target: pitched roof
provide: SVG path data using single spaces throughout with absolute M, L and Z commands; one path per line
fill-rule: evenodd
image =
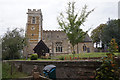
M 92 39 L 88 36 L 90 35 L 86 34 L 84 40 L 82 41 L 87 42 L 92 42 Z
M 34 50 L 34 53 L 49 53 L 49 49 L 46 45 L 41 39 L 36 46 L 35 46 L 33 50 Z

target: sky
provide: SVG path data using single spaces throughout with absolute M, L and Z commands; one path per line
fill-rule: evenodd
M 85 31 L 91 28 L 91 31 L 90 29 L 89 33 L 98 26 L 103 23 L 103 24 L 107 22 L 108 20 L 108 18 L 113 19 L 118 19 L 118 2 L 119 0 L 86 0 L 0 0 L 0 36 L 3 36 L 6 32 L 8 28 L 11 30 L 15 28 L 23 28 L 25 31 L 26 27 L 27 19 L 27 14 L 28 9 L 40 9 L 42 10 L 43 18 L 43 29 L 46 30 L 58 30 L 59 28 L 59 26 L 57 22 L 57 18 L 61 12 L 65 12 L 65 11 L 67 8 L 67 3 L 70 1 L 74 1 L 76 2 L 75 6 L 76 11 L 80 10 L 81 12 L 82 7 L 86 4 L 88 7 L 87 11 L 94 9 L 95 7 L 95 9 L 88 17 L 85 23 L 83 24 L 85 25 L 80 27 Z

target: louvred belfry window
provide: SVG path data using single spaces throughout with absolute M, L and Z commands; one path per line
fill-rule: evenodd
M 32 24 L 35 24 L 36 22 L 36 18 L 34 17 L 32 17 Z

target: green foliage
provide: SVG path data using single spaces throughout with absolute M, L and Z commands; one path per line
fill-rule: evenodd
M 38 55 L 36 54 L 32 54 L 30 57 L 31 60 L 37 60 L 38 59 Z
M 102 36 L 103 28 L 107 25 L 105 24 L 101 24 L 91 32 L 91 37 L 93 41 L 93 43 L 96 43 L 96 47 L 97 49 L 97 44 L 100 43 L 101 39 L 101 34 Z
M 103 43 L 104 44 L 109 45 L 111 39 L 114 38 L 115 39 L 117 44 L 118 44 L 119 48 L 119 52 L 120 50 L 120 34 L 119 36 L 120 32 L 120 25 L 118 23 L 120 22 L 119 18 L 118 20 L 111 20 L 106 23 L 106 27 L 104 27 L 101 35 L 101 40 Z
M 26 40 L 24 36 L 23 35 L 23 29 L 16 29 L 18 28 L 14 29 L 11 31 L 8 29 L 8 30 L 5 34 L 2 39 L 2 59 L 16 59 L 20 58 L 21 55 L 20 54 L 23 48 L 26 44 Z
M 88 16 L 93 10 L 87 12 L 86 10 L 87 8 L 86 4 L 82 9 L 81 13 L 80 15 L 78 11 L 78 13 L 74 13 L 76 12 L 75 9 L 75 2 L 70 2 L 68 3 L 68 7 L 66 12 L 67 13 L 63 15 L 63 12 L 62 14 L 61 12 L 59 17 L 57 17 L 57 19 L 61 29 L 65 30 L 63 31 L 67 34 L 68 40 L 69 38 L 71 45 L 72 43 L 73 50 L 74 52 L 74 46 L 78 43 L 83 41 L 83 39 L 87 32 L 85 32 L 81 29 L 80 28 L 81 24 L 82 26 L 83 24 L 86 20 L 86 19 Z
M 112 52 L 117 52 L 118 50 L 118 46 L 116 42 L 115 43 L 115 39 L 112 39 L 110 43 L 109 50 L 109 52 L 114 53 Z
M 119 74 L 118 67 L 115 61 L 115 54 L 114 56 L 113 52 L 116 52 L 118 47 L 116 41 L 115 43 L 115 39 L 112 39 L 110 43 L 109 53 L 105 54 L 107 55 L 107 57 L 103 57 L 102 60 L 102 65 L 97 69 L 96 70 L 96 74 L 95 79 L 98 80 L 119 80 Z
M 64 57 L 62 56 L 58 59 L 63 60 L 64 60 Z
M 120 50 L 120 34 L 119 36 L 120 32 L 120 19 L 116 20 L 117 19 L 113 20 L 109 20 L 106 24 L 101 24 L 91 32 L 91 37 L 94 43 L 96 43 L 96 45 L 100 43 L 101 40 L 102 42 L 102 47 L 104 47 L 104 44 L 108 46 L 109 46 L 110 41 L 113 37 L 115 39 L 119 47 L 119 52 Z
M 3 63 L 2 66 L 2 77 L 3 79 L 1 80 L 9 80 L 9 78 L 14 78 L 27 77 L 28 75 L 24 73 L 20 72 L 17 71 L 16 67 L 13 66 L 13 74 L 12 75 L 10 74 L 11 70 L 11 65 L 7 63 Z
M 109 53 L 109 55 L 108 53 L 106 58 L 105 56 L 102 60 L 102 65 L 97 69 L 96 70 L 96 77 L 95 75 L 96 80 L 119 80 L 119 75 L 118 68 L 114 60 L 114 55 Z

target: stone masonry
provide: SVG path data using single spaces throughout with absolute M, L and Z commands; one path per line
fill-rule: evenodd
M 41 9 L 35 10 L 37 9 L 30 10 L 32 9 L 28 9 L 28 13 L 27 11 L 28 16 L 26 28 L 26 34 L 25 32 L 26 37 L 28 40 L 28 44 L 24 49 L 24 56 L 28 56 L 29 54 L 33 54 L 33 52 L 34 54 L 33 49 L 37 44 L 40 40 L 43 40 L 46 45 L 47 45 L 50 50 L 50 54 L 53 55 L 67 54 L 72 53 L 73 49 L 72 51 L 72 47 L 69 40 L 68 40 L 67 36 L 63 31 L 57 30 L 43 30 L 42 24 L 43 18 Z M 83 42 L 78 44 L 78 47 L 76 44 L 75 49 L 75 50 L 77 53 L 81 53 L 92 52 L 94 51 L 93 44 L 91 38 L 90 39 L 89 35 L 86 35 L 84 40 Z
M 95 74 L 95 70 L 101 65 L 101 62 L 93 61 L 88 61 L 82 60 L 84 61 L 80 60 L 82 61 L 5 61 L 11 64 L 12 65 L 17 66 L 21 66 L 22 72 L 24 72 L 30 75 L 32 75 L 32 71 L 34 68 L 35 65 L 36 67 L 37 65 L 38 69 L 37 71 L 41 74 L 40 75 L 44 76 L 43 72 L 43 68 L 47 65 L 50 65 L 51 64 L 56 66 L 56 78 L 59 80 L 63 79 L 67 80 L 66 79 L 68 80 L 70 79 L 73 80 L 71 79 L 80 80 L 89 80 L 90 78 L 94 78 Z

